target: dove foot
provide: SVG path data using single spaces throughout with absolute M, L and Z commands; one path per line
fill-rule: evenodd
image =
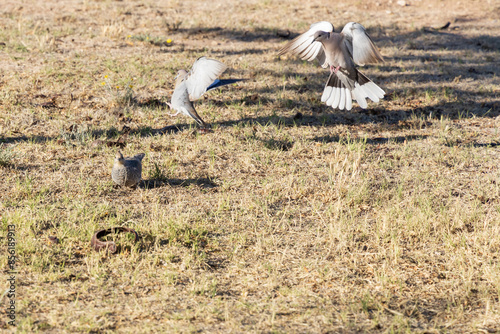
M 340 65 L 336 67 L 332 65 L 331 64 L 330 69 L 331 73 L 335 73 L 335 74 L 339 71 L 341 67 Z

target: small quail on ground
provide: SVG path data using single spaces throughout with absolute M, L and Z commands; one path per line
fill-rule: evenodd
M 118 151 L 115 158 L 114 163 L 112 170 L 112 179 L 117 185 L 131 187 L 135 187 L 141 181 L 142 169 L 142 160 L 146 154 L 141 153 L 131 157 L 124 158 L 121 152 Z

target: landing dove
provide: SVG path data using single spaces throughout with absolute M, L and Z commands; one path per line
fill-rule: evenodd
M 355 22 L 348 23 L 340 33 L 333 32 L 334 28 L 331 23 L 323 21 L 312 24 L 308 31 L 300 35 L 286 45 L 279 52 L 279 56 L 289 52 L 298 56 L 304 60 L 312 61 L 317 58 L 323 68 L 330 67 L 330 74 L 322 95 L 321 101 L 334 108 L 352 110 L 352 99 L 356 100 L 360 107 L 364 109 L 368 107 L 366 97 L 378 103 L 386 93 L 357 69 L 356 65 L 362 66 L 366 63 L 376 63 L 383 62 L 383 58 L 362 25 Z
M 208 126 L 197 113 L 192 102 L 198 99 L 207 91 L 225 85 L 240 81 L 242 79 L 230 79 L 222 80 L 216 79 L 228 68 L 222 62 L 204 57 L 201 57 L 195 61 L 189 73 L 182 69 L 178 71 L 176 78 L 176 85 L 171 99 L 171 103 L 167 103 L 170 108 L 176 110 L 175 114 L 170 115 L 175 116 L 181 113 L 194 119 L 203 129 Z
M 142 173 L 142 160 L 146 154 L 141 153 L 131 157 L 124 158 L 121 152 L 119 150 L 115 157 L 114 164 L 112 170 L 112 179 L 117 185 L 130 187 L 134 187 L 141 181 Z

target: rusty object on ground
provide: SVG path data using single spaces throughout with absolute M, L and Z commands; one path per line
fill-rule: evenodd
M 99 239 L 110 234 L 115 234 L 123 232 L 124 233 L 132 233 L 135 235 L 134 242 L 136 242 L 140 239 L 136 231 L 130 228 L 124 227 L 112 227 L 114 228 L 105 229 L 97 231 L 91 238 L 91 245 L 94 250 L 99 251 L 105 249 L 112 253 L 116 253 L 118 249 L 117 244 L 113 241 L 104 241 Z

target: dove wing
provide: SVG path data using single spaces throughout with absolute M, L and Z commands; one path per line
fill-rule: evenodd
M 360 24 L 355 22 L 351 22 L 346 24 L 341 33 L 345 36 L 344 42 L 351 56 L 355 63 L 362 66 L 367 63 L 378 63 L 383 62 L 383 58 L 370 37 L 367 33 L 365 28 Z
M 282 48 L 278 53 L 278 55 L 282 55 L 288 52 L 299 56 L 301 59 L 311 61 L 317 58 L 321 66 L 325 68 L 329 66 L 326 61 L 326 57 L 321 42 L 314 42 L 314 35 L 317 30 L 318 31 L 333 32 L 334 27 L 330 22 L 322 21 L 311 25 L 309 30 L 295 38 Z
M 219 76 L 227 69 L 226 65 L 219 61 L 211 59 L 205 57 L 201 57 L 194 63 L 192 68 L 189 74 L 185 80 L 185 82 L 189 95 L 190 100 L 193 101 L 199 99 L 207 90 L 207 88 L 211 86 L 217 78 Z

